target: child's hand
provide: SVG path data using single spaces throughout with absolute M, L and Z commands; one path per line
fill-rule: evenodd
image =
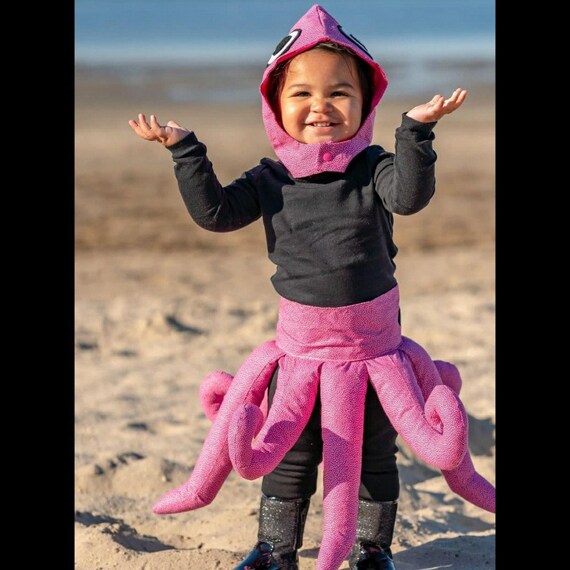
M 458 88 L 453 93 L 451 97 L 446 100 L 442 95 L 435 95 L 431 101 L 414 107 L 406 115 L 418 121 L 426 123 L 438 121 L 446 114 L 452 113 L 461 106 L 467 96 L 468 92 L 464 89 Z
M 150 115 L 150 126 L 147 122 L 144 114 L 138 114 L 139 121 L 138 123 L 134 120 L 130 120 L 129 124 L 135 133 L 140 137 L 149 141 L 157 141 L 168 147 L 178 142 L 187 136 L 190 131 L 179 125 L 174 121 L 170 121 L 164 126 L 159 124 L 155 115 Z

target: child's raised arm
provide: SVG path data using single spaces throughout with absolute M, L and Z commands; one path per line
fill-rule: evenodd
M 170 121 L 165 125 L 160 125 L 155 115 L 150 115 L 150 126 L 147 122 L 144 114 L 138 114 L 139 122 L 130 119 L 129 124 L 135 133 L 140 137 L 148 141 L 157 141 L 167 147 L 177 143 L 188 135 L 190 131 L 174 121 Z
M 444 115 L 452 113 L 462 105 L 468 93 L 465 89 L 457 88 L 450 98 L 446 99 L 441 95 L 436 95 L 428 102 L 417 106 L 410 110 L 407 114 L 411 118 L 424 123 L 434 122 L 440 120 Z

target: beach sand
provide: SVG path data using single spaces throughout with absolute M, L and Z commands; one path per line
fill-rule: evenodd
M 140 111 L 193 128 L 207 146 L 221 182 L 228 182 L 272 152 L 265 136 L 258 105 L 205 105 L 173 103 L 162 97 L 159 88 L 133 92 L 112 79 L 87 81 L 78 73 L 76 108 L 76 509 L 75 569 L 231 569 L 256 541 L 260 480 L 246 481 L 232 473 L 213 504 L 201 510 L 170 516 L 154 516 L 150 510 L 156 498 L 187 479 L 211 424 L 199 408 L 198 391 L 201 379 L 216 368 L 234 373 L 251 349 L 274 335 L 278 299 L 268 280 L 274 270 L 266 255 L 261 221 L 231 234 L 213 234 L 200 229 L 190 220 L 178 192 L 168 151 L 157 144 L 141 141 L 131 131 L 126 122 Z M 433 358 L 453 361 L 460 369 L 464 383 L 461 396 L 470 417 L 470 447 L 477 470 L 494 483 L 495 436 L 494 143 L 494 94 L 488 89 L 473 89 L 463 109 L 436 126 L 437 192 L 429 207 L 412 217 L 396 217 L 397 277 L 400 283 L 403 333 L 423 345 Z M 399 439 L 401 495 L 393 549 L 398 570 L 440 569 L 479 570 L 495 567 L 495 516 L 463 501 L 450 491 L 440 473 L 419 461 Z M 302 569 L 314 569 L 321 535 L 322 479 L 312 501 L 300 556 Z M 387 99 L 378 109 L 375 142 L 393 151 L 395 129 L 413 101 Z

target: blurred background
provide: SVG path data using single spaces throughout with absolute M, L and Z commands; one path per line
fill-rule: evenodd
M 148 197 L 139 187 L 137 204 L 131 202 L 130 191 L 139 184 L 136 163 L 148 167 L 151 155 L 161 164 L 160 149 L 150 149 L 130 138 L 126 150 L 120 142 L 131 134 L 123 126 L 139 112 L 154 113 L 165 122 L 171 118 L 192 129 L 208 144 L 210 131 L 218 135 L 210 158 L 225 157 L 216 163 L 218 175 L 226 182 L 258 162 L 261 156 L 272 154 L 261 125 L 258 86 L 266 63 L 275 46 L 313 2 L 309 1 L 133 0 L 75 0 L 76 40 L 77 211 L 77 243 L 80 249 L 140 245 L 173 248 L 202 242 L 191 229 L 174 236 L 172 226 L 153 233 L 153 244 L 141 233 L 150 221 L 149 214 L 156 218 L 163 209 L 174 203 L 170 173 L 163 179 L 156 171 L 145 176 L 159 176 L 161 188 Z M 347 1 L 332 0 L 323 4 L 347 30 L 363 42 L 388 73 L 389 86 L 377 113 L 376 142 L 391 150 L 393 129 L 398 126 L 401 113 L 438 93 L 449 94 L 460 85 L 470 90 L 469 102 L 454 120 L 465 140 L 469 133 L 456 121 L 472 119 L 480 104 L 487 104 L 485 119 L 494 120 L 494 2 L 490 0 L 403 0 Z M 472 212 L 455 212 L 465 220 L 448 222 L 445 234 L 414 236 L 409 245 L 415 247 L 457 240 L 463 243 L 482 237 L 464 229 L 474 220 Z M 107 169 L 119 159 L 119 148 L 128 154 L 133 148 L 127 164 L 121 159 L 120 172 L 111 171 L 111 184 L 94 187 L 93 176 L 104 176 L 98 160 L 86 192 L 86 164 L 92 164 L 100 150 Z M 146 216 L 136 215 L 135 227 L 125 232 L 125 219 L 117 229 L 116 224 L 125 215 L 124 200 L 130 200 L 130 212 L 148 198 L 152 202 Z M 105 125 L 117 144 L 99 149 L 90 148 Z M 493 215 L 489 210 L 481 213 L 487 230 Z M 116 204 L 98 204 L 103 192 Z M 442 213 L 435 210 L 431 219 L 441 220 Z M 468 168 L 481 169 L 472 159 Z M 479 174 L 467 177 L 475 185 Z M 184 215 L 177 201 L 175 208 L 179 215 Z M 246 229 L 248 237 L 259 231 Z M 437 131 L 448 128 L 447 120 Z
M 211 102 L 256 102 L 259 72 L 267 61 L 274 47 L 313 2 L 294 0 L 285 2 L 261 0 L 161 0 L 76 0 L 76 58 L 79 72 L 92 76 L 112 70 L 134 93 L 145 85 L 145 74 L 152 71 L 160 76 L 170 68 L 175 67 L 179 78 L 165 87 L 164 95 L 175 101 Z M 387 97 L 407 95 L 428 95 L 434 90 L 450 91 L 457 83 L 476 82 L 492 85 L 494 80 L 494 0 L 355 0 L 351 1 L 329 0 L 322 5 L 350 32 L 363 41 L 371 53 L 385 68 L 390 79 Z M 190 88 L 183 78 L 190 70 L 201 78 L 201 86 Z
M 198 228 L 190 219 L 179 194 L 168 149 L 136 138 L 127 123 L 140 112 L 157 115 L 161 123 L 173 119 L 194 131 L 206 145 L 220 181 L 226 184 L 266 156 L 274 157 L 263 128 L 258 87 L 266 63 L 275 46 L 314 2 L 295 0 L 75 0 L 75 86 L 76 498 L 76 570 L 119 567 L 124 569 L 231 568 L 256 540 L 259 481 L 243 481 L 232 474 L 212 505 L 194 513 L 165 517 L 152 516 L 151 507 L 156 498 L 186 479 L 211 425 L 199 408 L 198 391 L 203 376 L 218 368 L 234 373 L 252 348 L 274 336 L 278 299 L 269 280 L 275 269 L 268 260 L 261 221 L 230 234 L 214 234 Z M 470 91 L 463 108 L 440 121 L 435 129 L 437 192 L 428 207 L 414 216 L 395 218 L 397 278 L 400 284 L 403 333 L 420 343 L 432 356 L 457 363 L 465 383 L 461 395 L 470 417 L 470 446 L 477 469 L 494 482 L 495 172 L 495 2 L 490 0 L 323 0 L 322 6 L 367 48 L 388 74 L 389 87 L 377 110 L 374 142 L 393 152 L 395 131 L 403 113 L 437 93 L 448 95 L 458 85 Z M 402 488 L 394 549 L 399 570 L 427 568 L 484 569 L 494 568 L 494 517 L 468 504 L 449 491 L 440 473 L 418 461 L 400 441 L 399 463 Z M 321 486 L 311 504 L 301 559 L 304 569 L 314 568 L 321 532 Z

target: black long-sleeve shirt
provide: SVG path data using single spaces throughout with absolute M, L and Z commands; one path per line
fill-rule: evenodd
M 265 228 L 269 258 L 278 267 L 271 280 L 277 292 L 287 299 L 308 305 L 334 307 L 369 301 L 396 286 L 394 258 L 398 250 L 393 240 L 393 213 L 407 215 L 417 212 L 428 204 L 435 191 L 434 169 L 436 154 L 432 147 L 434 123 L 422 123 L 403 115 L 401 126 L 397 129 L 395 155 L 376 145 L 371 145 L 352 160 L 344 173 L 327 172 L 300 179 L 293 178 L 282 163 L 264 157 L 259 164 L 225 187 L 221 186 L 206 155 L 206 146 L 198 141 L 194 132 L 170 147 L 175 164 L 175 172 L 184 202 L 191 216 L 198 225 L 208 230 L 219 232 L 237 230 L 262 217 Z

